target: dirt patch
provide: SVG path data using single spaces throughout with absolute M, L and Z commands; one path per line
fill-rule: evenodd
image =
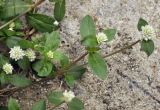
M 81 81 L 78 82 L 73 89 L 77 96 L 83 100 L 85 104 L 85 110 L 159 110 L 160 106 L 160 55 L 160 49 L 159 45 L 160 43 L 160 39 L 156 38 L 158 39 L 154 40 L 156 46 L 155 53 L 148 58 L 143 52 L 140 52 L 140 46 L 136 45 L 133 49 L 126 50 L 125 52 L 121 53 L 107 59 L 109 67 L 109 74 L 107 79 L 103 81 L 99 79 L 95 76 L 91 74 L 90 70 L 85 74 Z M 88 14 L 94 17 L 96 22 L 98 32 L 101 28 L 110 27 L 116 28 L 118 32 L 114 41 L 108 44 L 103 45 L 101 53 L 104 54 L 119 48 L 126 44 L 134 41 L 140 38 L 140 34 L 137 29 L 137 23 L 139 18 L 142 17 L 146 19 L 157 31 L 157 36 L 160 36 L 160 33 L 158 29 L 160 29 L 160 1 L 158 0 L 93 0 L 67 0 L 67 12 L 66 16 L 64 20 L 61 24 L 61 39 L 63 43 L 62 47 L 69 56 L 71 58 L 75 58 L 80 55 L 84 53 L 84 47 L 80 46 L 80 42 L 79 27 L 80 21 L 84 16 Z M 33 102 L 42 98 L 46 98 L 46 93 L 59 87 L 61 81 L 54 81 L 49 84 L 42 84 L 42 86 L 35 86 L 26 90 L 20 92 L 13 95 L 17 100 L 19 100 L 22 106 L 22 110 L 29 110 Z M 46 3 L 39 7 L 40 11 L 45 13 L 49 15 L 53 15 L 48 6 L 52 9 L 51 4 Z M 66 106 L 62 104 L 62 106 L 55 110 L 66 110 Z

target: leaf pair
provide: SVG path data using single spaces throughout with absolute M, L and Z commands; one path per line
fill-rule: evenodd
M 90 67 L 93 71 L 94 75 L 95 74 L 102 79 L 105 79 L 106 78 L 108 73 L 107 66 L 103 58 L 99 55 L 97 51 L 99 50 L 98 44 L 96 36 L 96 27 L 93 20 L 91 16 L 88 15 L 84 17 L 81 22 L 80 27 L 80 31 L 82 42 L 83 45 L 86 46 L 87 51 L 89 52 L 88 61 Z M 108 40 L 109 41 L 113 40 L 116 33 L 116 29 L 107 29 L 102 32 L 107 36 Z
M 63 93 L 60 91 L 56 91 L 49 93 L 48 98 L 49 102 L 53 104 L 55 105 L 53 106 L 57 106 L 63 103 L 64 103 L 65 100 L 64 99 Z M 82 102 L 80 102 L 82 101 L 77 98 L 74 98 L 74 100 L 73 98 L 71 102 L 67 102 L 68 108 L 68 110 L 84 110 L 84 106 Z
M 62 67 L 67 65 L 69 62 L 67 55 L 66 57 L 62 52 L 55 50 L 59 47 L 60 41 L 59 33 L 55 31 L 51 32 L 53 33 L 46 33 L 42 36 L 45 37 L 44 45 L 43 46 L 43 50 L 42 48 L 40 54 L 41 52 L 43 56 L 44 55 L 41 60 L 39 60 L 32 65 L 33 69 L 38 73 L 38 76 L 46 76 L 50 75 L 52 71 L 54 66 L 53 67 L 53 62 L 48 57 L 46 54 L 48 53 L 46 52 L 53 51 L 53 60 L 59 61 L 61 63 Z
M 9 110 L 20 110 L 20 107 L 18 103 L 15 99 L 11 98 L 10 98 L 8 102 L 8 109 Z M 43 100 L 39 100 L 41 101 L 36 102 L 33 106 L 31 110 L 46 110 L 46 102 Z M 7 108 L 5 109 L 3 110 L 7 110 Z
M 154 48 L 154 44 L 153 40 L 149 40 L 147 41 L 143 39 L 141 42 L 141 51 L 143 51 L 149 56 L 153 53 L 155 46 Z M 142 31 L 142 27 L 148 25 L 148 22 L 146 21 L 142 18 L 140 18 L 138 22 L 138 23 L 137 27 L 139 31 Z

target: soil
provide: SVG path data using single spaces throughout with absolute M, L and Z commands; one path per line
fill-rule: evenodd
M 67 6 L 66 14 L 65 18 L 61 24 L 61 37 L 62 42 L 61 47 L 68 56 L 72 59 L 76 58 L 84 53 L 85 51 L 84 47 L 80 45 L 80 40 L 79 29 L 80 21 L 84 16 L 88 14 L 92 16 L 95 20 L 97 27 L 97 32 L 101 31 L 102 28 L 116 28 L 118 32 L 115 39 L 111 42 L 107 44 L 103 44 L 101 47 L 102 49 L 101 53 L 106 54 L 115 50 L 125 45 L 135 41 L 141 37 L 141 35 L 137 29 L 137 23 L 140 17 L 145 19 L 156 29 L 157 39 L 154 39 L 155 45 L 156 46 L 155 51 L 149 58 L 144 52 L 140 51 L 140 46 L 139 44 L 130 49 L 123 52 L 115 55 L 106 59 L 109 67 L 109 72 L 107 80 L 101 80 L 91 73 L 92 72 L 88 69 L 81 81 L 78 81 L 72 89 L 75 92 L 76 96 L 83 100 L 85 104 L 85 110 L 160 110 L 160 45 L 159 47 L 160 41 L 160 0 L 66 0 Z M 33 103 L 40 99 L 45 98 L 46 100 L 47 92 L 52 90 L 65 88 L 60 88 L 61 81 L 56 79 L 55 80 L 43 83 L 42 85 L 37 85 L 19 92 L 15 93 L 12 97 L 16 98 L 20 103 L 23 110 L 30 110 Z M 52 5 L 47 1 L 39 7 L 39 12 L 47 14 L 52 16 Z M 67 107 L 64 103 L 63 105 L 54 110 L 67 110 Z M 53 106 L 49 103 L 47 110 Z M 85 60 L 79 63 L 87 62 L 85 58 Z

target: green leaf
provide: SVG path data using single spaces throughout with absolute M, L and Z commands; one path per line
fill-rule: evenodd
M 0 106 L 0 110 L 8 110 L 8 108 L 4 106 Z
M 16 32 L 14 31 L 8 30 L 8 28 L 6 29 L 2 29 L 1 31 L 5 36 L 6 37 L 11 37 L 16 35 Z
M 64 79 L 69 87 L 73 87 L 75 82 L 75 81 L 74 77 L 70 74 L 66 74 L 65 77 L 65 79 Z
M 30 25 L 36 29 L 41 32 L 52 32 L 52 31 L 57 29 L 56 25 L 55 27 L 54 25 L 55 24 L 53 24 L 55 20 L 53 20 L 55 19 L 46 15 L 38 14 L 27 14 L 27 20 L 29 24 Z
M 56 106 L 62 104 L 64 101 L 63 93 L 60 91 L 56 91 L 49 93 L 48 98 L 49 102 L 55 105 Z
M 46 51 L 53 50 L 57 49 L 59 47 L 60 41 L 59 33 L 55 31 L 51 32 L 53 33 L 46 33 L 45 36 L 46 36 L 45 49 Z
M 25 76 L 14 74 L 16 75 L 11 75 L 9 81 L 11 84 L 17 87 L 24 87 L 30 85 L 32 83 L 31 80 L 27 79 Z
M 142 31 L 142 26 L 148 25 L 148 22 L 146 21 L 142 18 L 140 18 L 138 22 L 138 23 L 137 27 L 139 31 Z
M 77 98 L 75 98 L 70 102 L 68 104 L 68 110 L 84 110 L 84 105 L 82 101 Z
M 21 69 L 26 70 L 30 67 L 30 62 L 28 58 L 24 57 L 23 59 L 19 60 L 18 61 L 18 65 Z
M 116 33 L 116 29 L 108 29 L 104 30 L 104 32 L 106 35 L 108 39 L 108 41 L 110 41 L 114 39 Z
M 9 37 L 6 41 L 7 46 L 10 48 L 15 47 L 13 46 L 18 46 L 20 44 L 18 42 L 22 39 L 18 37 Z
M 98 45 L 97 38 L 94 36 L 88 36 L 86 37 L 81 41 L 83 45 L 87 47 L 88 48 L 94 48 Z
M 143 51 L 149 56 L 153 53 L 154 49 L 154 42 L 152 40 L 148 40 L 148 41 L 143 40 L 142 42 L 141 40 L 141 51 Z
M 5 19 L 13 17 L 17 15 L 26 11 L 31 5 L 28 4 L 21 0 L 6 0 L 5 3 L 5 4 L 2 8 L 0 15 L 1 20 L 2 19 Z
M 18 30 L 23 28 L 23 25 L 21 20 L 19 19 L 15 21 L 14 20 L 15 27 L 12 29 Z
M 31 41 L 23 39 L 18 42 L 19 46 L 23 49 L 33 48 L 34 46 L 34 45 Z
M 19 105 L 15 99 L 10 98 L 8 104 L 8 110 L 20 110 L 20 109 Z
M 66 8 L 65 5 L 66 5 L 65 0 L 59 0 L 59 1 L 55 3 L 54 12 L 54 17 L 57 21 L 61 22 L 59 21 L 62 21 L 65 15 Z
M 54 3 L 58 2 L 62 2 L 62 0 L 48 0 L 51 2 L 56 2 Z
M 9 82 L 9 76 L 8 78 L 9 75 L 4 74 L 6 73 L 0 73 L 0 84 L 2 85 L 10 83 Z
M 91 16 L 87 15 L 88 16 L 85 16 L 82 20 L 80 24 L 80 32 L 82 39 L 83 41 L 84 39 L 85 38 L 89 36 L 95 37 L 96 35 L 96 28 L 93 20 Z
M 46 104 L 44 100 L 41 100 L 37 102 L 33 105 L 32 110 L 46 110 Z
M 7 57 L 6 57 L 2 54 L 0 54 L 0 67 L 1 67 L 6 63 L 9 61 Z
M 40 61 L 35 62 L 32 66 L 34 70 L 38 73 L 38 76 L 45 77 L 43 76 L 47 76 L 52 72 L 53 66 L 54 65 L 50 62 L 42 60 L 38 60 Z
M 75 81 L 81 78 L 84 73 L 85 73 L 86 69 L 87 68 L 85 68 L 81 65 L 76 65 L 74 66 L 73 66 L 69 69 L 65 75 L 65 80 L 68 86 L 72 87 L 73 86 L 74 86 Z
M 69 64 L 69 60 L 67 56 L 63 53 L 57 50 L 58 51 L 54 51 L 53 54 L 53 60 L 59 61 L 61 63 L 62 67 L 64 67 L 68 65 Z
M 104 79 L 107 77 L 108 72 L 106 64 L 103 58 L 97 53 L 89 53 L 88 59 L 88 63 L 90 67 L 94 74 L 96 74 L 99 78 Z

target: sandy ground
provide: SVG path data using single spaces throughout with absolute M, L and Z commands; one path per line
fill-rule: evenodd
M 140 51 L 140 46 L 138 45 L 122 53 L 113 56 L 106 59 L 108 63 L 109 67 L 109 74 L 107 79 L 103 81 L 99 79 L 95 76 L 91 74 L 90 70 L 85 74 L 81 81 L 78 82 L 73 89 L 77 96 L 83 100 L 85 104 L 85 110 L 160 110 L 160 49 L 159 45 L 160 43 L 160 39 L 158 38 L 154 40 L 156 47 L 155 51 L 148 59 L 147 55 Z M 80 41 L 79 28 L 80 21 L 85 15 L 89 14 L 95 19 L 97 27 L 97 32 L 103 28 L 109 27 L 114 28 L 118 30 L 115 40 L 111 43 L 102 45 L 102 54 L 108 53 L 115 50 L 124 45 L 135 41 L 140 38 L 140 34 L 137 29 L 137 23 L 139 18 L 142 17 L 148 21 L 157 31 L 157 36 L 160 36 L 160 0 L 67 0 L 67 11 L 66 16 L 64 20 L 61 24 L 61 35 L 63 43 L 63 48 L 69 56 L 71 58 L 75 58 L 84 53 L 84 47 L 80 45 Z M 24 110 L 28 110 L 34 101 L 39 99 L 45 97 L 47 91 L 55 89 L 59 87 L 60 83 L 59 81 L 56 81 L 40 86 L 28 89 L 19 93 L 14 94 L 14 97 L 21 100 L 21 104 Z M 50 9 L 52 5 L 47 3 L 40 7 L 39 7 L 41 12 L 51 15 L 53 13 Z M 66 110 L 66 105 L 62 105 L 62 106 L 55 110 Z

